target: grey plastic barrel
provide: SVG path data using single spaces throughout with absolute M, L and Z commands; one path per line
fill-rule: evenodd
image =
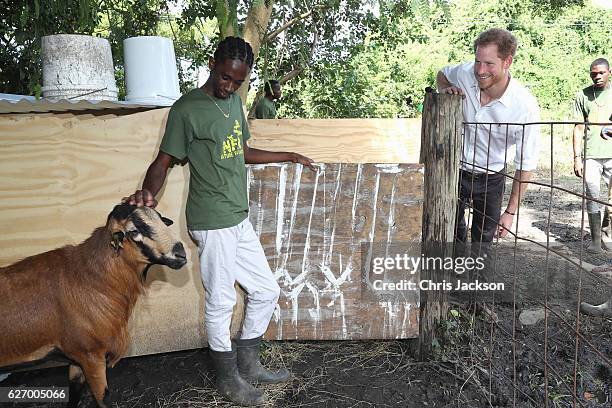
M 106 39 L 84 35 L 66 34 L 60 34 L 42 37 L 43 84 L 42 89 L 42 94 L 44 98 L 56 100 L 60 99 L 91 100 L 117 100 L 118 89 L 115 82 L 114 69 L 110 44 Z

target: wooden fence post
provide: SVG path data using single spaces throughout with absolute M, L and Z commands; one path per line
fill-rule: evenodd
M 458 179 L 461 153 L 462 101 L 460 96 L 427 92 L 422 116 L 421 157 L 420 162 L 425 164 L 422 227 L 422 253 L 426 258 L 439 257 L 451 257 L 455 230 L 456 205 L 458 198 Z M 445 319 L 448 307 L 448 292 L 442 289 L 437 290 L 420 290 L 419 354 L 419 359 L 428 359 L 432 354 L 436 327 L 441 320 Z M 420 281 L 438 282 L 449 281 L 449 272 L 436 266 L 432 269 L 421 268 Z

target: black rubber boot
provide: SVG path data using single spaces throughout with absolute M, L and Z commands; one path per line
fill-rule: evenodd
M 601 243 L 604 250 L 608 251 L 612 251 L 612 223 L 610 218 L 610 212 L 606 206 L 604 213 L 602 221 Z
M 601 240 L 601 216 L 599 212 L 597 213 L 588 213 L 588 217 L 591 236 L 591 244 L 586 250 L 591 253 L 600 254 L 603 252 Z
M 248 381 L 259 383 L 277 383 L 285 381 L 289 378 L 290 372 L 284 368 L 276 372 L 272 372 L 261 365 L 260 360 L 260 348 L 262 337 L 244 340 L 239 339 L 235 340 L 236 349 L 237 351 L 238 367 L 240 375 Z
M 261 392 L 255 388 L 241 377 L 238 371 L 237 364 L 237 355 L 236 351 L 224 352 L 219 352 L 210 350 L 210 354 L 214 363 L 216 371 L 216 387 L 219 393 L 233 402 L 242 406 L 255 406 L 263 404 L 265 401 Z

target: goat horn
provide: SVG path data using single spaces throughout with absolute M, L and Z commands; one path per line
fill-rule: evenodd
M 123 241 L 125 234 L 121 231 L 117 231 L 112 234 L 112 238 L 110 242 L 111 245 L 118 253 L 121 247 L 122 250 L 123 246 Z

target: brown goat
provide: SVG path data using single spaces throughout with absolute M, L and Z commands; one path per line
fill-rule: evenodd
M 0 368 L 12 368 L 46 358 L 51 352 L 59 352 L 70 360 L 70 405 L 77 406 L 86 379 L 99 406 L 106 407 L 109 402 L 105 366 L 113 366 L 126 352 L 128 345 L 128 320 L 139 295 L 144 291 L 145 274 L 151 264 L 162 264 L 178 270 L 186 263 L 186 254 L 183 246 L 168 227 L 172 222 L 162 217 L 151 208 L 120 204 L 109 214 L 106 226 L 97 228 L 89 238 L 77 246 L 67 246 L 27 258 L 12 265 L 0 269 Z

